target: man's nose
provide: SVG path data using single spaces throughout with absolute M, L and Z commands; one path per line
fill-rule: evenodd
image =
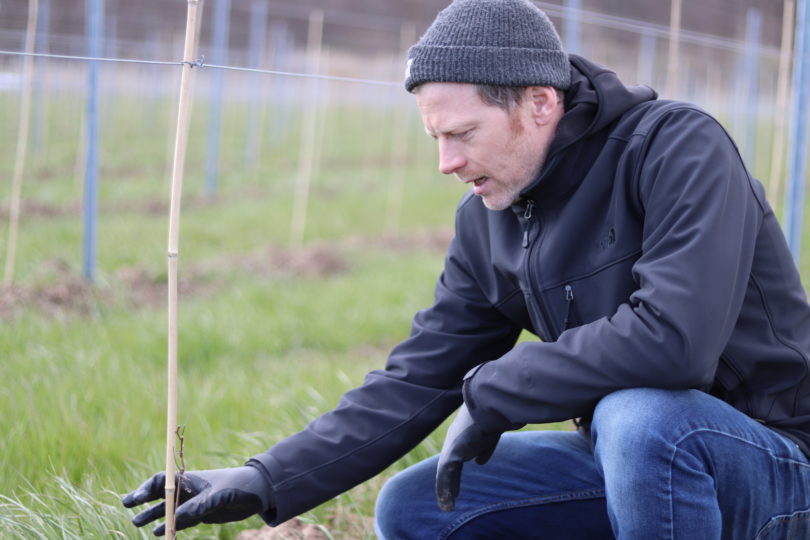
M 448 141 L 439 141 L 439 171 L 444 174 L 451 174 L 456 172 L 462 168 L 467 163 L 464 155 L 456 145 Z

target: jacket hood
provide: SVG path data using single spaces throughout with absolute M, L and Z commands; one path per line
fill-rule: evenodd
M 597 142 L 607 137 L 607 127 L 629 110 L 640 104 L 657 98 L 657 92 L 645 85 L 625 86 L 613 71 L 574 54 L 569 57 L 571 65 L 571 86 L 566 92 L 565 113 L 559 123 L 544 165 L 539 175 L 521 194 L 525 198 L 546 197 L 550 188 L 554 192 L 574 186 L 584 174 L 592 161 L 590 153 L 598 153 L 602 145 Z M 565 186 L 551 180 L 551 176 L 561 179 Z

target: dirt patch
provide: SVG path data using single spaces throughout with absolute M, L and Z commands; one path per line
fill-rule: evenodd
M 275 274 L 279 273 L 312 278 L 321 278 L 344 273 L 349 270 L 349 265 L 345 257 L 340 251 L 338 247 L 322 243 L 317 243 L 297 249 L 289 249 L 274 247 L 268 248 L 265 253 L 260 256 L 257 262 L 269 272 Z
M 78 214 L 81 209 L 80 203 L 76 202 L 65 205 L 56 205 L 33 200 L 26 200 L 20 202 L 20 215 L 25 217 L 34 216 L 46 218 L 54 218 Z M 9 220 L 10 208 L 9 203 L 6 202 L 0 206 L 0 220 L 5 221 Z
M 260 529 L 246 530 L 241 532 L 236 538 L 236 540 L 330 540 L 330 536 L 325 533 L 323 529 L 315 525 L 305 523 L 296 517 L 275 527 L 264 526 Z
M 155 275 L 142 268 L 134 267 L 126 267 L 118 270 L 114 274 L 116 279 L 121 285 L 126 297 L 126 302 L 135 307 L 153 307 L 166 304 L 168 293 L 168 283 L 165 274 Z M 181 297 L 211 294 L 223 286 L 222 282 L 209 273 L 197 268 L 183 269 L 179 276 L 178 287 L 178 293 Z
M 76 314 L 83 316 L 87 316 L 91 313 L 93 304 L 101 293 L 79 277 L 71 277 L 54 284 L 35 287 L 23 287 L 13 286 L 0 290 L 0 320 L 11 320 L 25 308 L 34 308 L 37 312 L 54 317 Z
M 375 237 L 353 237 L 348 240 L 349 245 L 360 247 L 371 245 L 402 253 L 425 250 L 444 253 L 453 237 L 453 230 L 449 228 L 439 228 L 414 231 L 404 234 L 394 234 L 390 233 Z
M 234 269 L 254 275 L 267 276 L 287 276 L 320 279 L 351 272 L 350 251 L 373 248 L 382 249 L 395 253 L 403 253 L 421 250 L 444 251 L 452 238 L 452 230 L 438 229 L 397 235 L 357 236 L 338 241 L 313 243 L 299 248 L 288 248 L 272 245 L 252 254 L 243 255 L 233 254 L 195 263 L 185 261 L 180 271 L 178 287 L 181 297 L 196 296 L 214 293 L 226 284 L 220 273 Z M 141 267 L 124 267 L 115 271 L 106 283 L 92 285 L 76 274 L 76 270 L 63 262 L 45 261 L 47 274 L 54 276 L 50 285 L 26 286 L 15 285 L 0 292 L 0 320 L 14 319 L 24 309 L 32 309 L 45 316 L 59 317 L 66 314 L 84 316 L 90 315 L 99 302 L 123 302 L 132 307 L 154 307 L 165 305 L 167 301 L 167 279 L 164 272 L 156 273 Z

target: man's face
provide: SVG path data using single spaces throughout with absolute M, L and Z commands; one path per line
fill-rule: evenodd
M 471 84 L 433 82 L 421 85 L 417 90 L 416 98 L 427 133 L 437 140 L 439 147 L 439 170 L 445 174 L 455 174 L 460 181 L 471 185 L 474 194 L 480 196 L 487 208 L 494 210 L 506 209 L 519 198 L 519 194 L 538 175 L 553 134 L 553 127 L 539 125 L 534 121 L 532 100 L 525 98 L 508 112 L 500 107 L 484 103 L 478 95 L 476 86 Z

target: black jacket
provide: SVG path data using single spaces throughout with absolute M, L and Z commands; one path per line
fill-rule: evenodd
M 738 409 L 791 437 L 807 454 L 810 447 L 810 307 L 777 220 L 764 197 L 762 186 L 749 175 L 731 139 L 713 117 L 690 104 L 655 100 L 655 92 L 645 87 L 624 87 L 612 72 L 572 55 L 573 84 L 566 96 L 566 108 L 540 176 L 522 193 L 523 201 L 504 211 L 488 211 L 477 196 L 466 195 L 457 209 L 456 231 L 437 285 L 434 305 L 415 316 L 410 337 L 393 350 L 384 371 L 370 372 L 362 386 L 345 394 L 336 409 L 316 419 L 306 428 L 250 461 L 265 472 L 274 489 L 275 509 L 262 515 L 271 524 L 286 520 L 377 474 L 428 435 L 461 403 L 462 396 L 476 422 L 489 431 L 514 429 L 528 423 L 543 423 L 590 416 L 599 399 L 616 390 L 633 387 L 696 388 L 712 393 Z M 541 339 L 514 344 L 525 328 Z

